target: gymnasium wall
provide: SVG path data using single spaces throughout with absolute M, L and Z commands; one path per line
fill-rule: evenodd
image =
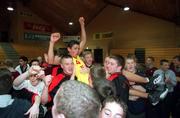
M 158 62 L 160 58 L 166 58 L 170 59 L 175 55 L 180 53 L 179 49 L 180 45 L 180 26 L 177 26 L 175 23 L 171 22 L 165 20 L 150 16 L 131 11 L 125 12 L 123 11 L 118 7 L 111 6 L 109 5 L 97 16 L 93 20 L 90 24 L 88 24 L 86 28 L 88 40 L 88 44 L 87 44 L 89 48 L 95 48 L 93 47 L 103 48 L 104 50 L 112 53 L 115 49 L 118 54 L 126 55 L 128 53 L 134 52 L 135 48 L 145 48 L 146 52 L 146 56 L 153 56 L 157 57 Z M 99 41 L 94 40 L 93 35 L 100 32 L 112 32 L 114 36 L 110 39 L 105 39 L 97 40 Z M 104 56 L 108 54 L 106 53 L 105 52 Z M 93 45 L 96 44 L 96 46 Z
M 169 51 L 168 49 L 179 49 L 180 45 L 180 27 L 173 23 L 165 20 L 149 16 L 135 12 L 131 11 L 126 12 L 122 11 L 119 7 L 116 7 L 109 5 L 102 10 L 100 14 L 95 17 L 89 24 L 86 24 L 87 39 L 87 43 L 85 48 L 90 49 L 103 49 L 103 55 L 104 57 L 110 53 L 114 49 L 121 50 L 119 53 L 123 54 L 130 53 L 136 49 L 134 48 L 145 48 L 146 52 L 146 56 L 152 56 L 160 54 L 162 58 L 168 57 L 168 60 L 173 55 L 178 54 L 173 51 Z M 55 27 L 45 21 L 35 14 L 30 10 L 23 6 L 22 4 L 18 3 L 18 6 L 15 12 L 10 16 L 12 20 L 9 34 L 13 44 L 16 49 L 18 53 L 27 52 L 25 55 L 29 55 L 28 53 L 30 52 L 32 56 L 39 52 L 41 56 L 45 51 L 46 53 L 49 44 L 49 40 L 24 40 L 24 34 L 25 32 L 41 34 L 50 35 L 51 32 L 47 32 L 31 30 L 24 29 L 24 22 L 28 22 L 36 24 L 40 24 L 47 25 L 52 27 L 52 32 L 59 31 Z M 109 38 L 103 39 L 98 39 L 98 40 L 93 37 L 95 33 L 105 33 L 108 32 L 113 32 L 113 37 L 108 39 Z M 63 42 L 59 41 L 55 48 L 64 48 L 65 46 Z M 167 55 L 161 55 L 162 51 L 157 50 L 166 50 Z M 152 53 L 148 53 L 148 49 L 156 50 L 158 51 L 152 51 Z M 25 47 L 22 49 L 16 47 Z M 32 53 L 35 52 L 37 53 Z
M 59 30 L 54 26 L 53 26 L 40 17 L 34 13 L 29 9 L 18 2 L 16 11 L 13 13 L 12 18 L 10 30 L 10 37 L 13 43 L 24 44 L 28 44 L 33 46 L 46 47 L 48 46 L 49 42 L 49 38 L 42 38 L 43 37 L 50 36 L 51 33 Z M 29 33 L 34 35 L 39 35 L 41 36 L 41 39 L 34 40 L 33 38 L 25 39 L 25 33 Z M 25 24 L 27 25 L 31 24 L 32 26 L 28 29 L 29 28 L 25 28 Z M 59 44 L 63 45 L 65 44 L 61 43 Z M 34 37 L 32 35 L 30 36 Z M 46 30 L 43 30 L 44 29 Z

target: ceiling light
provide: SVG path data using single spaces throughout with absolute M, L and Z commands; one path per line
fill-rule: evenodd
M 128 7 L 124 7 L 123 10 L 125 11 L 129 11 L 131 9 Z
M 9 7 L 8 5 L 7 10 L 12 11 L 14 10 L 14 8 L 10 6 Z
M 74 23 L 73 22 L 69 22 L 69 25 L 73 25 Z

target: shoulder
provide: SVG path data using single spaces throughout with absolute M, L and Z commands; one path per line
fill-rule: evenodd
M 19 65 L 15 67 L 15 69 L 19 69 L 20 67 L 20 65 Z
M 168 73 L 171 74 L 175 75 L 175 74 L 172 70 L 168 70 Z
M 11 109 L 15 112 L 25 114 L 23 113 L 27 112 L 27 110 L 31 107 L 31 103 L 29 101 L 21 99 L 14 99 L 13 103 L 10 105 L 10 109 Z
M 163 71 L 159 69 L 154 72 L 156 73 L 162 73 Z

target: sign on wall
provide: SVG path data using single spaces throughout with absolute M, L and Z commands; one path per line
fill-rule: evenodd
M 62 41 L 65 43 L 67 43 L 71 41 L 71 40 L 75 40 L 79 42 L 80 42 L 80 36 L 62 36 Z
M 50 39 L 50 35 L 46 34 L 42 34 L 34 33 L 25 32 L 24 35 L 24 39 L 27 40 L 34 40 L 45 41 L 49 41 Z
M 24 22 L 24 29 L 27 30 L 35 31 L 44 32 L 52 32 L 52 26 L 48 25 L 40 24 L 38 24 L 30 22 Z

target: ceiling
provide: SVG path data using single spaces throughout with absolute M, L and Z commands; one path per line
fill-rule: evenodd
M 78 33 L 80 29 L 78 21 L 79 16 L 84 16 L 86 20 L 86 25 L 92 21 L 107 5 L 112 5 L 118 7 L 130 6 L 131 10 L 134 11 L 148 15 L 156 17 L 173 22 L 177 23 L 175 24 L 180 24 L 180 0 L 18 0 L 20 1 L 27 7 L 33 11 L 35 13 L 60 30 L 62 32 L 65 34 L 74 34 Z M 73 26 L 69 26 L 67 23 L 71 21 L 75 22 Z M 2 2 L 6 0 L 0 0 L 0 4 L 4 4 L 6 2 Z

